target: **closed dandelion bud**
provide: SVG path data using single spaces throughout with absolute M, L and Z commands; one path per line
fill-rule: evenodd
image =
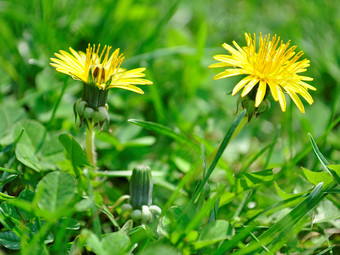
M 147 206 L 151 205 L 152 201 L 152 193 L 153 185 L 151 175 L 151 171 L 149 167 L 144 165 L 139 165 L 134 168 L 133 171 L 130 181 L 130 202 L 134 209 L 135 208 L 140 208 L 144 205 L 148 205 Z

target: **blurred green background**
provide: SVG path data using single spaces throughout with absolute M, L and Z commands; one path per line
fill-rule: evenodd
M 11 126 L 17 121 L 24 118 L 36 119 L 46 126 L 51 139 L 64 132 L 71 133 L 81 142 L 84 130 L 75 125 L 72 107 L 75 100 L 81 96 L 83 84 L 53 70 L 48 61 L 60 49 L 66 50 L 70 47 L 84 52 L 88 44 L 106 44 L 120 49 L 127 56 L 121 67 L 128 68 L 147 67 L 146 77 L 154 82 L 153 86 L 144 87 L 145 96 L 118 89 L 110 90 L 109 99 L 112 132 L 105 130 L 97 136 L 97 147 L 100 169 L 130 169 L 138 163 L 149 164 L 154 171 L 161 171 L 166 181 L 175 184 L 201 156 L 167 137 L 143 129 L 126 122 L 131 118 L 158 122 L 190 137 L 196 136 L 205 146 L 207 156 L 212 155 L 232 122 L 237 111 L 237 98 L 229 94 L 240 77 L 213 81 L 212 77 L 223 69 L 207 69 L 213 62 L 213 54 L 227 54 L 220 44 L 236 41 L 241 45 L 245 44 L 244 33 L 278 34 L 284 42 L 289 40 L 311 60 L 311 66 L 305 75 L 315 78 L 311 84 L 318 89 L 311 93 L 316 103 L 306 107 L 306 114 L 301 114 L 295 106 L 289 106 L 286 113 L 282 113 L 278 104 L 272 100 L 271 109 L 248 124 L 226 151 L 213 179 L 232 182 L 232 176 L 242 169 L 254 171 L 265 168 L 274 168 L 278 182 L 290 191 L 304 189 L 299 186 L 309 185 L 303 180 L 300 165 L 318 171 L 319 166 L 311 150 L 307 133 L 312 133 L 326 157 L 332 162 L 340 161 L 339 127 L 330 125 L 339 115 L 339 105 L 340 55 L 338 46 L 340 26 L 340 5 L 335 1 L 328 0 L 322 1 L 295 0 L 279 1 L 225 1 L 219 0 L 205 1 L 131 0 L 109 1 L 59 0 L 29 1 L 9 0 L 0 2 L 0 105 L 3 118 L 0 125 L 0 144 L 5 145 L 11 141 Z M 257 152 L 273 141 L 277 144 L 269 158 L 266 153 L 256 158 Z M 55 117 L 51 119 L 53 108 L 62 92 L 65 81 L 67 87 Z

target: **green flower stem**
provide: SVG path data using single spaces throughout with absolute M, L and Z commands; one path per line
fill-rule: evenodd
M 85 149 L 85 152 L 88 159 L 90 163 L 94 166 L 96 166 L 96 160 L 97 162 L 96 155 L 94 141 L 94 129 L 92 123 L 88 123 L 88 128 L 86 128 Z

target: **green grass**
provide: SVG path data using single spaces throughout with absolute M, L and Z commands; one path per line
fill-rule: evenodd
M 6 0 L 0 3 L 0 254 L 270 254 L 340 254 L 340 208 L 339 185 L 340 139 L 339 119 L 340 53 L 338 45 L 340 41 L 338 15 L 340 7 L 337 1 L 244 1 L 201 0 L 195 1 L 141 1 L 135 0 L 101 1 L 32 0 L 28 1 Z M 286 113 L 281 112 L 279 104 L 271 99 L 271 109 L 246 124 L 237 105 L 237 97 L 229 95 L 239 78 L 231 78 L 213 81 L 212 77 L 222 70 L 208 69 L 214 55 L 226 53 L 220 44 L 235 41 L 244 46 L 244 32 L 277 35 L 304 51 L 311 64 L 306 74 L 315 80 L 310 83 L 318 89 L 311 92 L 315 102 L 302 114 L 289 100 Z M 107 126 L 95 135 L 98 170 L 91 167 L 83 151 L 85 143 L 85 128 L 74 123 L 73 104 L 82 94 L 82 83 L 57 72 L 48 64 L 56 51 L 70 47 L 84 52 L 88 43 L 107 44 L 120 49 L 126 57 L 122 67 L 129 69 L 146 66 L 146 78 L 153 81 L 154 85 L 145 87 L 144 95 L 113 88 L 109 93 L 110 132 Z M 153 204 L 162 208 L 162 214 L 151 223 L 145 224 L 129 220 L 129 213 L 124 211 L 131 170 L 139 164 L 150 165 L 154 181 Z

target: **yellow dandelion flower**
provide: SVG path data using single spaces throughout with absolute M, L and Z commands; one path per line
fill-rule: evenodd
M 151 81 L 141 78 L 145 76 L 143 72 L 146 68 L 137 68 L 128 71 L 120 67 L 122 62 L 124 59 L 123 54 L 119 54 L 119 49 L 117 49 L 110 55 L 111 46 L 104 46 L 103 50 L 100 53 L 100 43 L 97 48 L 94 44 L 92 48 L 89 43 L 86 53 L 80 51 L 78 52 L 70 47 L 69 49 L 70 53 L 62 50 L 55 54 L 56 58 L 51 58 L 52 63 L 50 65 L 56 68 L 56 71 L 69 75 L 76 80 L 80 80 L 87 84 L 93 84 L 101 90 L 106 90 L 112 88 L 120 88 L 138 93 L 143 94 L 143 90 L 134 85 L 152 85 Z
M 275 101 L 279 101 L 282 111 L 286 111 L 286 102 L 284 92 L 289 95 L 302 113 L 305 112 L 303 104 L 299 98 L 298 94 L 306 100 L 311 106 L 313 99 L 307 89 L 313 90 L 317 89 L 310 85 L 304 81 L 312 81 L 313 78 L 299 75 L 300 73 L 305 72 L 310 64 L 309 60 L 305 59 L 298 61 L 303 54 L 302 51 L 295 53 L 296 45 L 289 48 L 290 40 L 286 43 L 280 42 L 280 37 L 267 35 L 263 38 L 261 33 L 259 38 L 258 47 L 257 46 L 256 37 L 246 33 L 247 46 L 241 48 L 234 40 L 233 43 L 234 47 L 225 43 L 222 46 L 231 54 L 227 55 L 216 55 L 212 58 L 221 62 L 210 65 L 209 68 L 222 67 L 228 67 L 223 71 L 215 76 L 214 80 L 225 78 L 238 75 L 246 75 L 233 89 L 232 96 L 236 94 L 242 89 L 241 97 L 248 95 L 258 84 L 256 95 L 254 98 L 255 102 L 255 107 L 258 107 L 268 93 L 267 89 L 267 85 Z

